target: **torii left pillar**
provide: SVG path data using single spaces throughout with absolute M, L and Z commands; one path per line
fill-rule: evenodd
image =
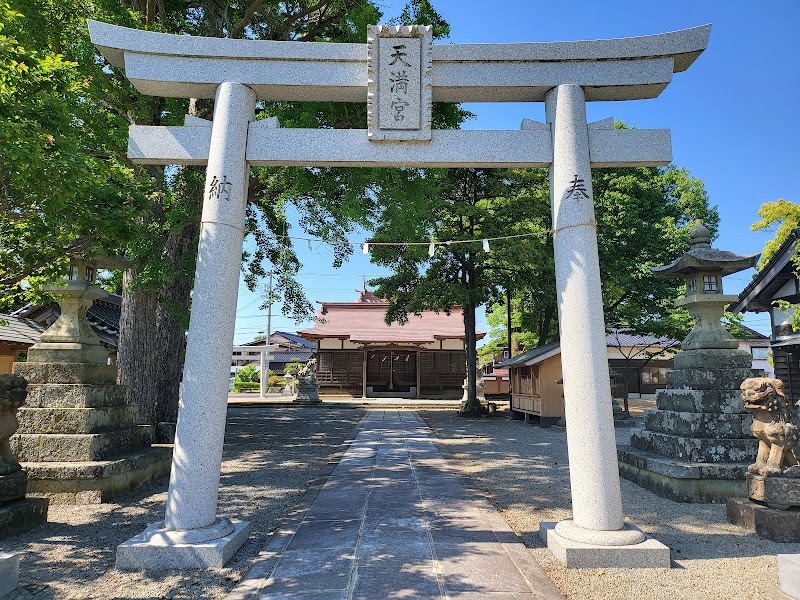
M 148 569 L 221 567 L 250 536 L 249 522 L 217 518 L 217 505 L 227 406 L 230 352 L 233 342 L 240 270 L 231 266 L 240 264 L 244 234 L 248 173 L 246 154 L 248 127 L 254 116 L 256 96 L 252 89 L 240 83 L 225 82 L 217 86 L 191 314 L 183 376 L 183 384 L 165 518 L 118 547 L 116 566 L 121 569 Z

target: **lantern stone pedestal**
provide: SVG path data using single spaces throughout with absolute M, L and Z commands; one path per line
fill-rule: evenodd
M 691 233 L 691 250 L 669 265 L 652 269 L 656 276 L 666 278 L 686 277 L 687 294 L 675 303 L 688 309 L 695 322 L 695 326 L 682 343 L 682 351 L 675 356 L 675 369 L 667 372 L 667 388 L 657 393 L 657 409 L 646 410 L 644 421 L 646 430 L 632 433 L 630 445 L 618 448 L 620 475 L 661 496 L 680 502 L 725 502 L 728 498 L 745 494 L 745 472 L 756 455 L 757 443 L 750 434 L 751 415 L 745 411 L 738 387 L 749 374 L 752 362 L 750 354 L 737 349 L 739 343 L 719 323 L 726 305 L 736 300 L 738 296 L 722 294 L 722 277 L 755 265 L 759 255 L 743 256 L 710 248 L 710 231 L 698 223 Z
M 55 503 L 78 504 L 98 503 L 122 494 L 148 481 L 167 474 L 170 467 L 171 447 L 151 447 L 153 428 L 136 425 L 137 407 L 125 404 L 125 387 L 116 384 L 117 368 L 108 364 L 108 355 L 86 319 L 86 312 L 95 299 L 107 294 L 85 276 L 94 274 L 94 268 L 81 261 L 65 287 L 52 287 L 51 291 L 67 296 L 60 300 L 61 316 L 41 337 L 41 341 L 29 349 L 27 362 L 14 364 L 14 373 L 28 380 L 28 399 L 25 407 L 18 410 L 19 432 L 10 439 L 11 447 L 29 474 L 28 493 L 48 498 Z

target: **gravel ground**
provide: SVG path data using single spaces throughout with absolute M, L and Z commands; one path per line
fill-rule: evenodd
M 421 415 L 455 459 L 459 466 L 490 499 L 513 529 L 518 533 L 562 593 L 569 599 L 612 600 L 746 599 L 789 598 L 778 591 L 777 553 L 800 553 L 800 544 L 780 544 L 761 539 L 727 523 L 724 505 L 704 504 L 682 504 L 663 499 L 623 479 L 622 494 L 626 517 L 672 549 L 673 569 L 566 569 L 555 561 L 538 536 L 539 521 L 557 521 L 570 516 L 570 495 L 565 433 L 551 431 L 511 420 L 503 413 L 496 418 L 472 420 L 459 418 L 453 411 L 420 411 Z M 630 429 L 618 429 L 617 444 L 628 443 Z
M 9 600 L 38 599 L 206 599 L 223 598 L 241 578 L 267 537 L 306 489 L 308 483 L 319 475 L 331 455 L 335 453 L 363 414 L 361 410 L 332 411 L 310 408 L 255 409 L 231 408 L 229 412 L 222 469 L 219 508 L 220 516 L 242 518 L 251 522 L 253 532 L 249 540 L 225 568 L 200 571 L 169 571 L 161 574 L 119 571 L 113 568 L 116 546 L 164 517 L 167 479 L 162 479 L 107 504 L 84 506 L 50 506 L 47 524 L 0 544 L 3 549 L 21 552 L 20 590 L 8 596 Z

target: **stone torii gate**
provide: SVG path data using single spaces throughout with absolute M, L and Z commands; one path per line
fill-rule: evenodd
M 187 98 L 216 98 L 213 122 L 187 116 L 183 127 L 131 126 L 128 153 L 132 161 L 145 164 L 207 165 L 206 187 L 180 407 L 165 519 L 118 547 L 118 568 L 145 568 L 221 566 L 249 535 L 249 524 L 217 519 L 217 502 L 227 400 L 227 387 L 244 228 L 248 169 L 253 165 L 432 167 L 549 167 L 573 518 L 544 528 L 549 548 L 569 566 L 669 566 L 669 549 L 623 520 L 606 349 L 590 167 L 656 166 L 672 161 L 669 130 L 614 130 L 612 118 L 587 125 L 585 102 L 654 98 L 706 48 L 711 26 L 636 38 L 547 43 L 433 45 L 429 26 L 370 26 L 367 44 L 259 41 L 192 37 L 141 31 L 89 21 L 92 41 L 112 65 L 124 69 L 128 79 L 143 94 Z M 547 124 L 525 119 L 519 131 L 431 130 L 432 102 L 545 102 Z M 253 121 L 257 100 L 368 102 L 368 130 L 281 129 L 276 118 Z

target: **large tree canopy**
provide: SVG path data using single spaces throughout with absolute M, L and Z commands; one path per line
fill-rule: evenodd
M 344 42 L 364 42 L 367 25 L 382 20 L 378 4 L 367 0 L 257 0 L 187 4 L 173 0 L 99 0 L 89 3 L 72 0 L 15 0 L 15 8 L 23 15 L 14 21 L 13 34 L 26 43 L 27 63 L 14 54 L 17 43 L 3 44 L 4 95 L 14 101 L 4 105 L 3 141 L 0 171 L 6 179 L 8 216 L 2 223 L 5 273 L 0 274 L 4 303 L 15 283 L 40 277 L 54 280 L 65 273 L 64 250 L 120 252 L 133 259 L 132 267 L 121 279 L 123 302 L 118 360 L 121 383 L 128 385 L 129 402 L 140 405 L 140 422 L 174 421 L 203 195 L 203 168 L 137 167 L 126 162 L 127 129 L 130 124 L 179 125 L 186 113 L 206 119 L 213 115 L 213 101 L 198 99 L 169 99 L 140 95 L 121 73 L 98 56 L 89 38 L 85 19 L 91 18 L 125 26 L 180 34 L 257 39 Z M 370 224 L 372 189 L 384 185 L 385 170 L 357 170 L 264 168 L 251 170 L 247 230 L 256 240 L 256 250 L 245 258 L 248 285 L 253 289 L 268 268 L 275 274 L 274 292 L 283 297 L 283 313 L 299 317 L 311 316 L 313 309 L 295 278 L 301 264 L 287 235 L 295 225 L 309 235 L 342 241 L 353 228 Z M 278 116 L 285 127 L 365 127 L 366 106 L 353 104 L 280 102 L 259 104 L 257 117 Z M 411 0 L 395 22 L 431 24 L 436 38 L 448 35 L 449 26 L 427 0 Z M 454 106 L 436 105 L 434 127 L 454 127 L 467 115 Z M 351 250 L 345 245 L 338 246 L 333 266 L 345 259 Z M 21 62 L 37 77 L 21 73 Z

